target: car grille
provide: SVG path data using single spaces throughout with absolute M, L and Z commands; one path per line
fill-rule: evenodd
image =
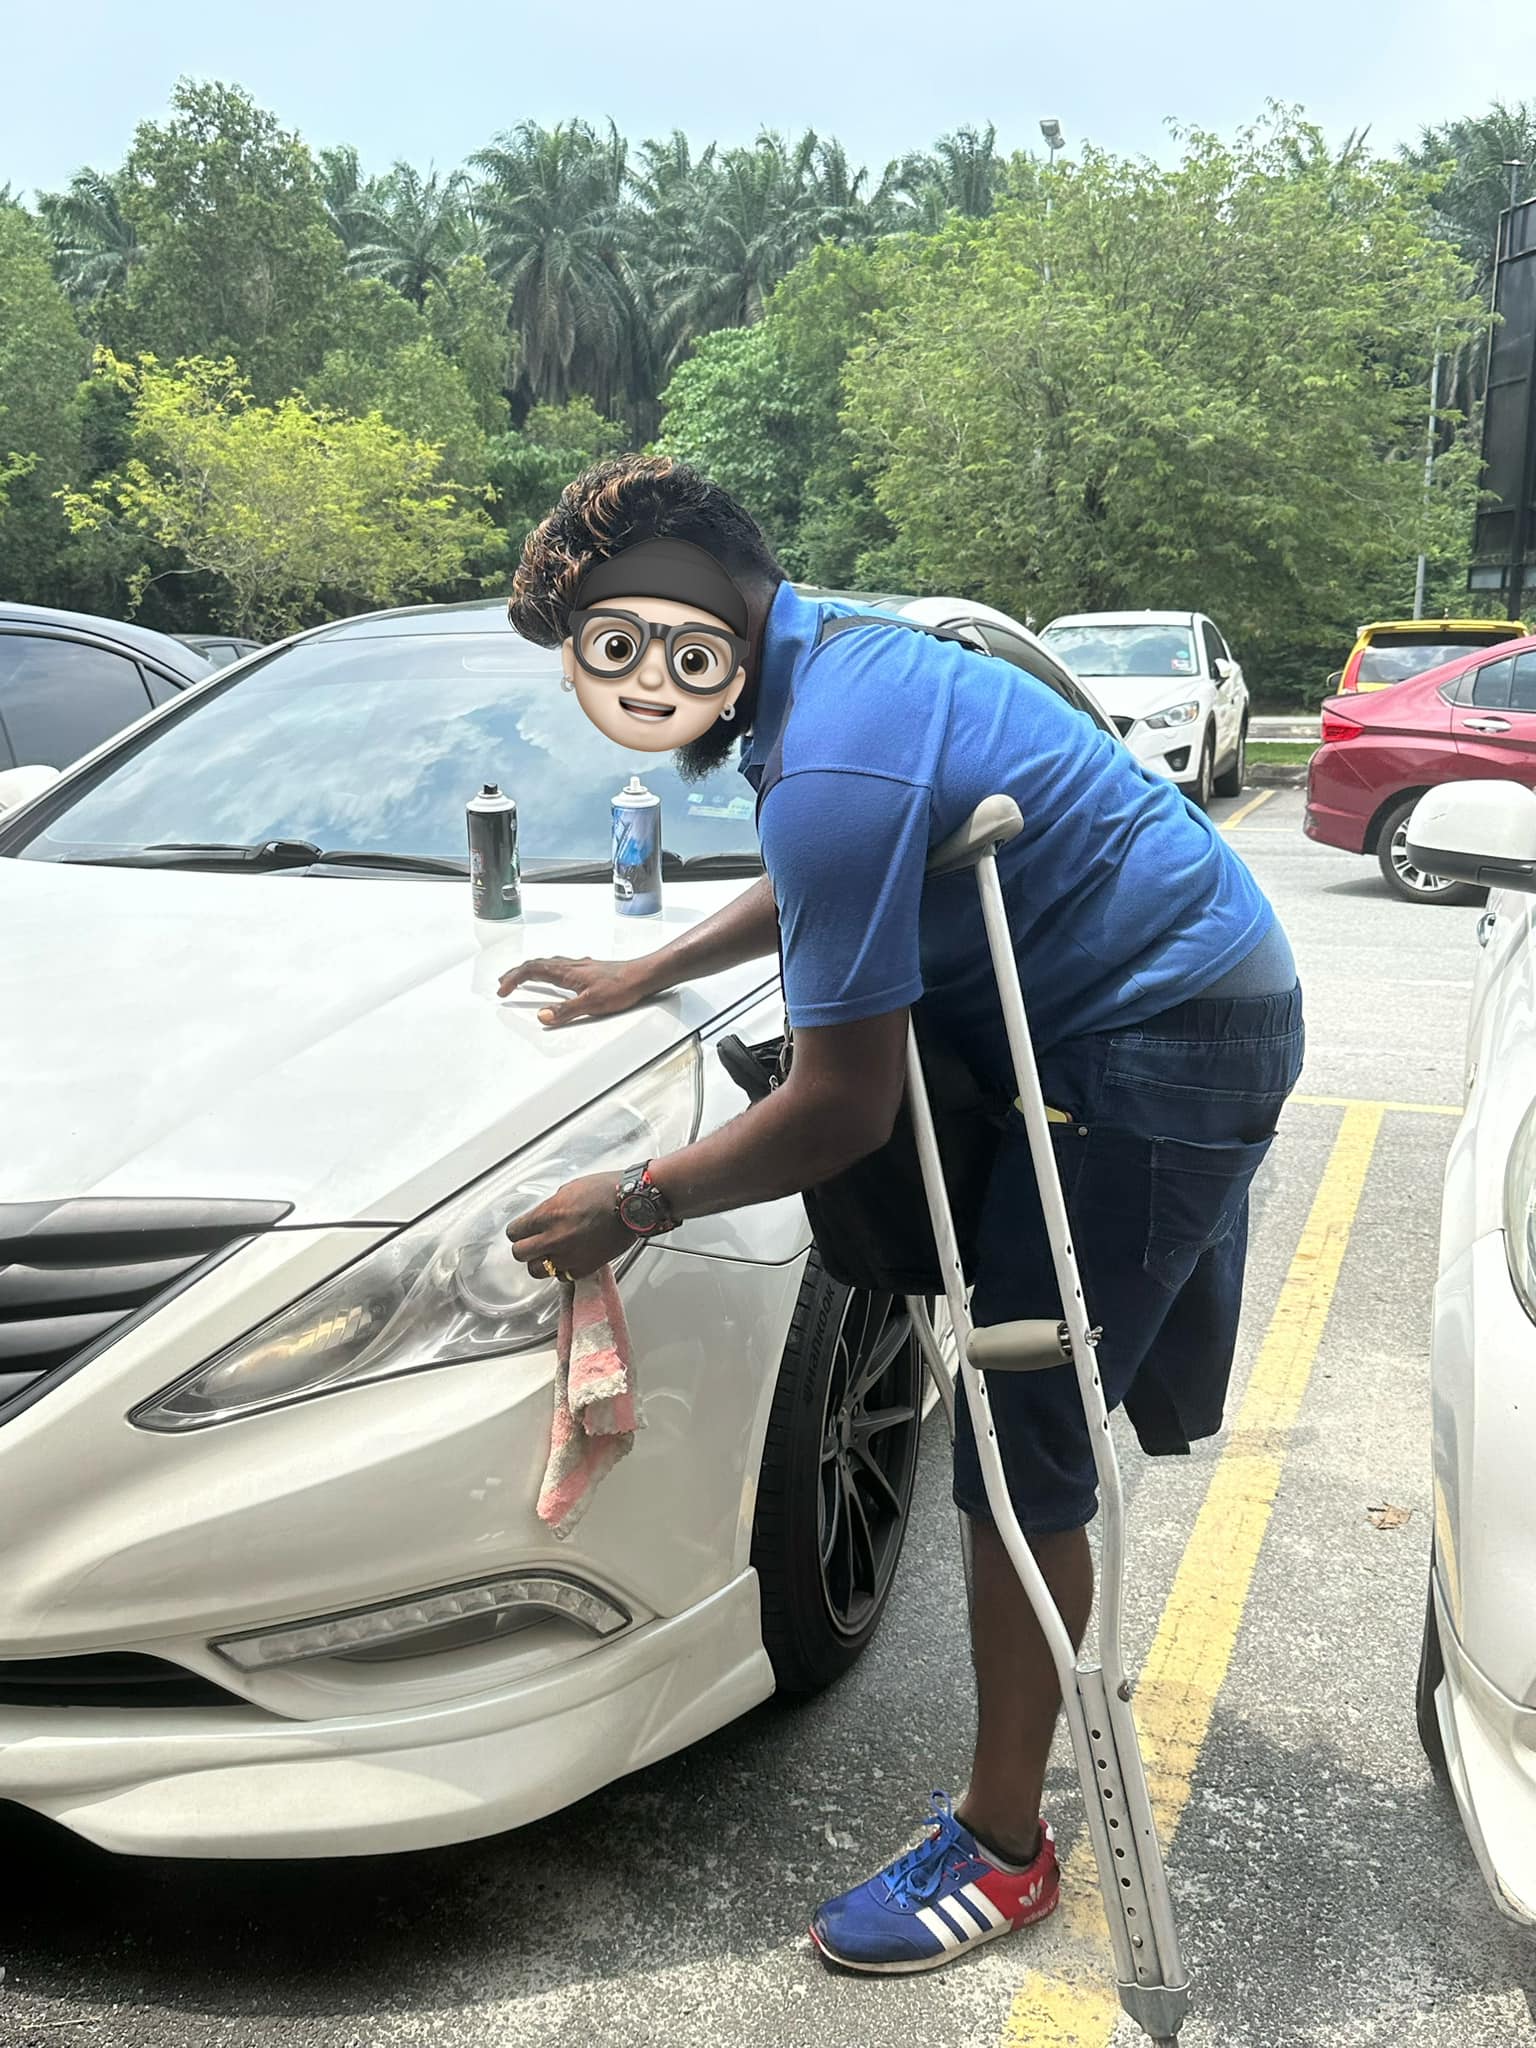
M 51 1381 L 73 1370 L 123 1326 L 214 1258 L 281 1220 L 291 1205 L 267 1202 L 89 1198 L 56 1203 L 0 1204 L 0 1422 L 24 1406 Z
M 1136 722 L 1135 717 L 1114 716 L 1113 722 L 1119 732 L 1123 736 L 1127 735 Z
M 206 1705 L 241 1705 L 245 1702 L 206 1679 L 162 1659 L 137 1653 L 115 1652 L 33 1659 L 0 1659 L 0 1706 L 172 1708 Z

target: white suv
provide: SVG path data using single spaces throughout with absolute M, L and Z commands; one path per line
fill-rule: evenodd
M 1245 783 L 1249 696 L 1243 672 L 1214 623 L 1203 614 L 1175 611 L 1126 611 L 1067 615 L 1053 621 L 1040 636 L 1050 651 L 1090 685 L 1138 759 L 1152 771 L 1170 778 L 1203 809 L 1214 795 L 1235 796 Z

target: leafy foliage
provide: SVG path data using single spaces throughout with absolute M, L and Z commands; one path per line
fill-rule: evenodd
M 120 350 L 151 352 L 168 361 L 183 356 L 235 357 L 258 398 L 269 399 L 292 389 L 317 366 L 327 341 L 327 321 L 344 274 L 344 250 L 328 219 L 313 160 L 302 142 L 237 88 L 183 82 L 175 89 L 173 119 L 139 126 L 122 173 L 119 197 L 123 217 L 143 246 L 120 301 L 100 322 L 105 338 Z
M 107 525 L 143 534 L 219 579 L 227 594 L 223 622 L 241 633 L 281 635 L 327 612 L 396 603 L 459 583 L 489 538 L 487 517 L 440 476 L 438 450 L 395 429 L 376 414 L 350 420 L 289 396 L 270 407 L 259 405 L 232 360 L 190 359 L 167 369 L 149 355 L 130 365 L 102 350 L 97 373 L 129 396 L 132 453 L 119 470 L 63 500 L 73 526 L 87 533 Z
M 846 420 L 913 575 L 1038 616 L 1127 605 L 1209 608 L 1261 661 L 1280 642 L 1332 645 L 1355 624 L 1361 588 L 1393 589 L 1406 604 L 1420 539 L 1435 540 L 1443 503 L 1423 500 L 1420 449 L 1433 334 L 1455 337 L 1479 318 L 1463 265 L 1425 225 L 1423 182 L 1397 165 L 1329 157 L 1316 132 L 1288 124 L 1227 146 L 1197 133 L 1172 171 L 1087 153 L 1077 169 L 1056 174 L 1053 212 L 1010 200 L 985 222 L 955 220 L 927 247 L 848 365 Z
M 69 304 L 51 272 L 49 242 L 19 208 L 0 206 L 0 590 L 48 593 L 68 535 L 52 493 L 78 480 L 81 458 L 81 420 L 78 390 L 90 356 Z

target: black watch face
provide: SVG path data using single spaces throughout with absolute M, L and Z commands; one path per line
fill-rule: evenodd
M 665 1211 L 659 1191 L 642 1185 L 627 1194 L 622 1204 L 623 1219 L 632 1227 L 644 1231 L 653 1230 L 664 1219 Z

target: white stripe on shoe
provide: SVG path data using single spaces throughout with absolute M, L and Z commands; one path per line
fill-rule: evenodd
M 916 1915 L 919 1922 L 939 1941 L 946 1952 L 957 1950 L 962 1944 L 959 1937 L 944 1918 L 931 1907 L 922 1907 Z
M 982 1931 L 987 1924 L 985 1919 L 971 1911 L 957 1893 L 938 1899 L 935 1904 L 948 1916 L 963 1940 L 969 1941 Z
M 962 1888 L 960 1895 L 983 1917 L 985 1922 L 995 1929 L 1011 1924 L 991 1899 L 974 1883 L 969 1883 Z

